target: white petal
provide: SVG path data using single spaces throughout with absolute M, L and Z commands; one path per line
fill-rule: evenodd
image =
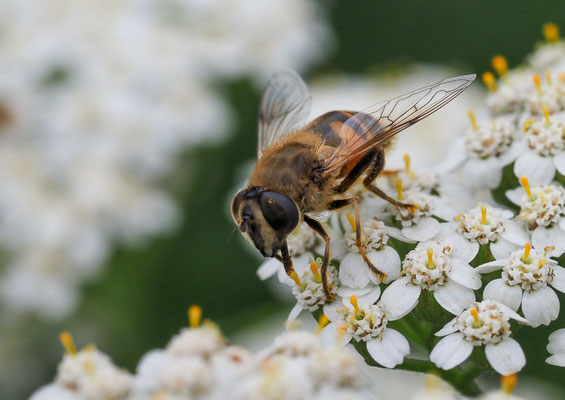
M 257 270 L 257 275 L 261 280 L 265 280 L 277 273 L 280 268 L 283 268 L 283 264 L 275 258 L 271 258 L 264 262 L 262 264 Z
M 466 160 L 468 155 L 466 148 L 465 140 L 463 137 L 455 138 L 451 144 L 449 152 L 447 152 L 447 157 L 441 159 L 439 163 L 434 166 L 433 170 L 439 173 L 444 174 L 454 170 L 458 167 Z
M 451 268 L 450 272 L 447 274 L 450 279 L 462 285 L 475 290 L 480 288 L 482 284 L 480 276 L 478 272 L 472 267 L 467 263 L 459 259 L 455 258 L 451 258 L 450 262 Z
M 417 241 L 408 238 L 403 235 L 400 229 L 393 227 L 385 226 L 385 231 L 387 234 L 389 236 L 406 243 L 414 243 Z
M 469 357 L 473 350 L 473 345 L 464 339 L 462 333 L 457 332 L 449 335 L 440 340 L 436 345 L 430 354 L 430 360 L 437 366 L 443 369 L 448 370 L 455 367 L 465 361 Z
M 521 205 L 522 198 L 523 198 L 525 194 L 525 190 L 520 186 L 513 189 L 507 190 L 505 193 L 506 197 L 513 203 L 519 206 Z
M 499 237 L 496 242 L 490 243 L 490 249 L 495 259 L 499 259 L 508 258 L 512 252 L 520 248 L 521 247 L 501 237 Z
M 340 282 L 344 285 L 351 288 L 365 288 L 369 283 L 369 278 L 367 272 L 368 267 L 360 254 L 351 252 L 345 256 L 340 265 L 339 274 Z
M 565 353 L 561 353 L 563 354 L 559 354 L 553 355 L 549 357 L 545 360 L 546 363 L 557 366 L 561 367 L 565 367 Z
M 565 293 L 565 268 L 562 267 L 558 265 L 554 265 L 553 268 L 554 276 L 553 281 L 551 285 L 557 290 L 563 293 Z
M 525 325 L 530 325 L 529 321 L 523 317 L 506 305 L 502 303 L 497 302 L 497 306 L 507 315 L 511 318 Z
M 399 277 L 401 265 L 401 260 L 396 250 L 389 246 L 385 246 L 381 251 L 372 251 L 367 253 L 368 258 L 373 264 L 377 268 L 386 274 L 388 276 L 381 282 L 385 283 L 389 283 L 395 280 Z M 368 268 L 366 268 L 369 277 L 373 283 L 380 284 L 380 278 Z
M 500 260 L 496 260 L 482 264 L 474 269 L 481 274 L 485 273 L 489 273 L 500 269 L 504 266 L 507 260 L 508 259 L 498 259 Z
M 341 319 L 341 316 L 338 312 L 339 309 L 341 309 L 345 308 L 345 306 L 341 300 L 343 299 L 339 299 L 331 303 L 323 305 L 323 313 L 332 321 L 337 321 Z
M 438 233 L 440 223 L 436 219 L 431 217 L 427 217 L 420 220 L 417 224 L 410 227 L 406 227 L 401 230 L 402 234 L 406 237 L 413 240 L 418 241 L 422 241 L 430 239 Z
M 564 231 L 565 231 L 565 218 L 561 218 L 558 224 L 560 228 Z
M 294 321 L 303 310 L 304 308 L 302 304 L 297 303 L 291 310 L 287 318 L 287 322 L 292 321 Z
M 502 166 L 505 166 L 511 163 L 522 153 L 524 149 L 522 141 L 513 141 L 509 148 L 499 157 L 499 161 Z
M 547 325 L 558 317 L 560 307 L 559 300 L 554 290 L 546 286 L 530 292 L 524 292 L 522 303 L 522 310 L 525 318 L 530 322 L 531 326 L 536 327 L 540 325 Z
M 488 361 L 495 371 L 504 376 L 513 374 L 518 372 L 525 366 L 526 362 L 524 353 L 518 342 L 511 338 L 507 338 L 497 344 L 488 344 L 485 348 L 485 354 Z
M 470 158 L 463 166 L 461 172 L 465 184 L 473 188 L 495 188 L 499 185 L 502 175 L 502 169 L 499 164 L 499 161 L 495 158 L 480 159 Z
M 512 286 L 508 285 L 501 279 L 495 279 L 487 284 L 484 289 L 483 298 L 496 301 L 509 307 L 513 310 L 517 312 L 522 300 L 522 289 L 518 285 Z
M 560 152 L 560 153 L 554 156 L 554 164 L 557 170 L 560 174 L 565 175 L 565 152 Z
M 565 329 L 561 328 L 551 334 L 550 334 L 548 338 L 549 342 L 547 346 L 548 352 L 552 354 L 561 353 L 565 354 Z
M 505 230 L 501 235 L 503 238 L 512 243 L 523 247 L 526 243 L 530 242 L 530 235 L 526 231 L 526 229 L 523 224 L 515 220 L 507 220 L 503 222 Z
M 440 197 L 435 197 L 434 207 L 433 214 L 434 215 L 446 221 L 452 221 L 454 217 L 460 214 L 462 210 L 461 209 L 457 209 L 452 206 L 460 206 L 460 204 L 453 204 L 452 199 L 448 198 Z
M 448 335 L 457 331 L 456 323 L 458 316 L 456 316 L 442 327 L 442 329 L 436 332 L 435 335 L 436 336 L 440 337 Z
M 360 289 L 361 288 L 350 288 L 346 286 L 340 285 L 337 290 L 337 295 L 343 298 L 348 298 L 353 295 L 355 295 L 358 297 L 368 294 L 373 288 L 373 286 L 369 285 L 364 288 Z
M 456 223 L 452 222 L 440 224 L 440 230 L 434 239 L 444 242 L 444 243 L 452 248 L 451 257 L 460 259 L 466 262 L 469 262 L 473 260 L 478 252 L 480 246 L 475 240 L 473 243 L 460 234 L 456 232 Z
M 381 294 L 381 287 L 379 286 L 375 286 L 370 292 L 366 294 L 361 296 L 357 296 L 358 304 L 374 304 L 379 298 Z
M 565 232 L 558 226 L 554 226 L 549 228 L 541 227 L 537 227 L 534 231 L 532 235 L 532 243 L 534 248 L 542 250 L 549 246 L 555 246 L 555 249 L 548 254 L 553 257 L 558 257 L 562 255 L 565 251 Z
M 343 320 L 339 322 L 331 322 L 322 329 L 319 336 L 321 341 L 324 345 L 331 346 L 343 346 L 351 341 L 352 335 L 349 333 L 345 332 L 340 328 L 344 325 Z
M 384 290 L 381 299 L 379 303 L 386 311 L 387 318 L 390 320 L 396 320 L 401 318 L 410 312 L 416 305 L 422 289 L 418 286 L 413 285 L 407 277 L 404 277 L 397 280 Z
M 373 359 L 381 365 L 387 368 L 393 368 L 397 365 L 402 363 L 404 359 L 410 352 L 409 343 L 403 335 L 394 329 L 386 328 L 383 332 L 381 338 L 377 338 L 367 341 L 367 350 Z
M 547 157 L 543 157 L 534 152 L 528 151 L 519 156 L 516 160 L 514 166 L 514 172 L 517 178 L 525 177 L 527 178 L 531 186 L 536 186 L 546 184 L 552 181 L 555 174 L 555 167 L 553 158 Z
M 453 314 L 458 315 L 463 311 L 469 307 L 469 305 L 475 301 L 475 295 L 473 290 L 458 283 L 453 281 L 448 281 L 446 285 L 434 291 L 434 296 L 439 305 Z

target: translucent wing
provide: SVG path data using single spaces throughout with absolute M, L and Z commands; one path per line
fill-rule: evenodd
M 282 136 L 290 131 L 294 130 L 307 118 L 310 111 L 311 99 L 306 85 L 297 73 L 291 70 L 283 70 L 276 73 L 270 80 L 263 94 L 260 105 L 258 124 L 258 159 L 264 150 L 273 144 Z
M 344 122 L 338 134 L 342 141 L 331 157 L 327 159 L 324 165 L 324 175 L 336 170 L 377 145 L 389 139 L 396 134 L 430 115 L 448 103 L 461 93 L 472 83 L 476 76 L 472 74 L 445 79 L 435 84 L 421 88 L 387 101 L 379 103 L 361 112 L 355 114 Z

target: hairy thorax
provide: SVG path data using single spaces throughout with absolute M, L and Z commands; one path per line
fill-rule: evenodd
M 333 190 L 326 180 L 321 177 L 319 166 L 321 165 L 320 152 L 321 145 L 319 136 L 306 132 L 296 132 L 272 148 L 266 150 L 258 161 L 250 177 L 249 187 L 258 186 L 274 190 L 291 198 L 297 203 L 303 212 L 315 212 L 324 210 L 327 204 L 327 199 Z

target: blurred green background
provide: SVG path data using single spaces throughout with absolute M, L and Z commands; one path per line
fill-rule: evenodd
M 185 215 L 179 229 L 169 236 L 158 238 L 135 249 L 119 248 L 110 260 L 105 275 L 85 288 L 83 301 L 77 313 L 61 323 L 38 326 L 29 342 L 46 368 L 40 376 L 29 381 L 29 392 L 53 378 L 59 354 L 58 335 L 62 329 L 71 329 L 79 346 L 93 341 L 118 364 L 133 370 L 141 355 L 152 348 L 161 347 L 186 323 L 186 309 L 191 304 L 201 304 L 206 317 L 217 322 L 228 337 L 252 322 L 288 306 L 279 302 L 255 274 L 260 261 L 237 235 L 226 210 L 228 198 L 238 182 L 235 172 L 245 162 L 254 158 L 256 146 L 256 116 L 260 92 L 249 80 L 217 82 L 237 113 L 229 140 L 218 147 L 202 147 L 184 154 L 180 169 L 164 183 L 182 204 Z M 505 54 L 511 67 L 517 65 L 541 37 L 541 26 L 550 20 L 565 29 L 565 2 L 546 0 L 463 1 L 430 0 L 426 1 L 334 1 L 321 3 L 335 32 L 334 49 L 323 62 L 306 73 L 305 79 L 333 72 L 371 74 L 415 62 L 428 62 L 452 65 L 465 73 L 481 73 L 488 69 L 491 57 L 497 54 Z M 539 352 L 540 344 L 528 343 L 527 338 L 518 339 L 526 348 L 528 364 L 542 365 L 546 354 Z M 528 366 L 524 372 L 544 379 L 557 380 L 563 371 L 556 368 L 534 369 Z M 549 335 L 558 322 L 544 332 Z

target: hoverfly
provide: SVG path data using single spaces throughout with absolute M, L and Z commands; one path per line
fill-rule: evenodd
M 349 193 L 354 183 L 361 179 L 366 189 L 397 207 L 414 207 L 395 200 L 374 185 L 374 181 L 384 169 L 386 143 L 395 135 L 433 113 L 462 93 L 473 81 L 477 75 L 466 75 L 446 79 L 373 106 L 361 112 L 345 111 L 331 111 L 304 125 L 310 110 L 311 99 L 306 86 L 298 74 L 290 70 L 284 70 L 275 74 L 270 80 L 261 99 L 259 111 L 257 162 L 244 189 L 234 196 L 231 206 L 232 217 L 241 232 L 248 237 L 263 256 L 280 259 L 289 277 L 294 272 L 286 238 L 303 221 L 325 241 L 324 258 L 320 269 L 324 293 L 330 302 L 332 298 L 327 281 L 327 271 L 330 255 L 330 237 L 321 223 L 313 218 L 314 214 L 353 205 L 355 211 L 356 233 L 356 244 L 367 266 L 383 280 L 385 274 L 371 263 L 361 246 L 361 229 L 358 198 Z

